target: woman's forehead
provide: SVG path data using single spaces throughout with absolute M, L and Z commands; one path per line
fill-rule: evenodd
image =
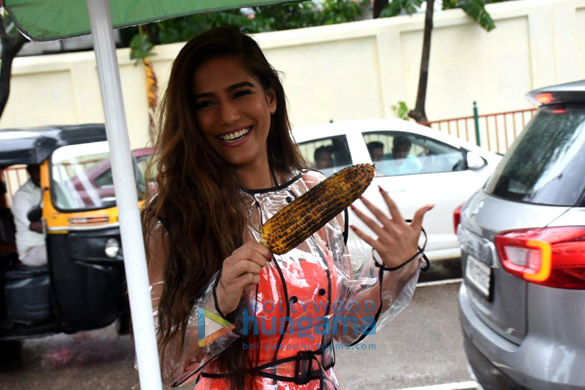
M 194 76 L 194 83 L 195 93 L 202 93 L 220 91 L 242 82 L 246 81 L 258 84 L 257 80 L 251 75 L 245 67 L 240 59 L 236 57 L 219 57 L 205 62 L 196 69 Z

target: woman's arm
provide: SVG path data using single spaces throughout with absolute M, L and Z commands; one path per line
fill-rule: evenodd
M 161 345 L 162 337 L 160 326 L 159 309 L 160 299 L 165 289 L 164 274 L 169 239 L 161 223 L 157 223 L 150 233 L 150 237 L 146 240 L 147 244 L 148 273 L 151 286 L 151 296 L 155 326 L 158 342 L 163 382 L 166 386 L 173 385 L 178 385 L 196 377 L 203 367 L 222 352 L 239 337 L 233 330 L 216 339 L 212 336 L 206 339 L 207 333 L 200 325 L 200 317 L 205 324 L 205 318 L 214 317 L 219 320 L 221 316 L 217 309 L 213 294 L 218 274 L 214 275 L 205 287 L 199 297 L 193 301 L 192 308 L 187 320 L 184 333 L 178 330 L 165 346 Z M 200 334 L 201 330 L 205 334 Z
M 184 334 L 179 330 L 164 347 L 161 342 L 162 336 L 159 324 L 159 303 L 165 288 L 164 274 L 169 238 L 160 222 L 153 230 L 147 245 L 148 270 L 151 286 L 151 295 L 159 344 L 163 381 L 166 385 L 181 384 L 198 372 L 208 363 L 220 354 L 236 340 L 240 337 L 236 332 L 241 324 L 230 324 L 224 317 L 235 311 L 234 318 L 239 319 L 238 313 L 241 309 L 241 297 L 261 280 L 258 275 L 271 255 L 270 251 L 256 242 L 249 242 L 236 249 L 223 263 L 221 270 L 214 274 L 197 298 L 193 300 L 192 308 L 187 320 Z M 211 321 L 219 324 L 214 329 L 224 326 L 215 332 L 205 329 L 205 323 Z

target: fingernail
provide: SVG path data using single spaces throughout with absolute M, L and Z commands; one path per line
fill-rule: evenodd
M 350 204 L 350 208 L 353 210 L 357 209 L 354 207 L 356 206 L 351 205 Z
M 383 188 L 379 185 L 378 186 L 380 192 L 385 192 Z
M 434 208 L 435 204 L 428 204 L 427 206 L 429 209 L 430 210 Z
M 350 227 L 355 233 L 357 230 L 357 229 L 354 225 L 350 225 Z

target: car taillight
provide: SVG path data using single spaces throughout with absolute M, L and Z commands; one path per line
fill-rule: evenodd
M 585 289 L 585 227 L 551 227 L 549 228 L 527 229 L 503 232 L 495 237 L 495 243 L 503 268 L 510 273 L 524 279 L 529 282 L 551 287 L 570 289 Z
M 458 232 L 458 227 L 460 223 L 461 219 L 461 213 L 463 205 L 462 203 L 461 205 L 456 208 L 453 214 L 453 221 L 454 231 L 456 235 Z
M 550 93 L 541 93 L 536 96 L 536 101 L 540 104 L 547 104 L 551 103 L 554 99 L 553 95 Z

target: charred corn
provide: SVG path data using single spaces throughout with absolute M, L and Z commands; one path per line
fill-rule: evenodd
M 282 209 L 264 224 L 261 229 L 261 243 L 276 254 L 283 254 L 293 249 L 317 231 L 351 204 L 364 192 L 371 182 L 374 176 L 374 167 L 370 164 L 359 164 L 344 169 L 334 174 Z

